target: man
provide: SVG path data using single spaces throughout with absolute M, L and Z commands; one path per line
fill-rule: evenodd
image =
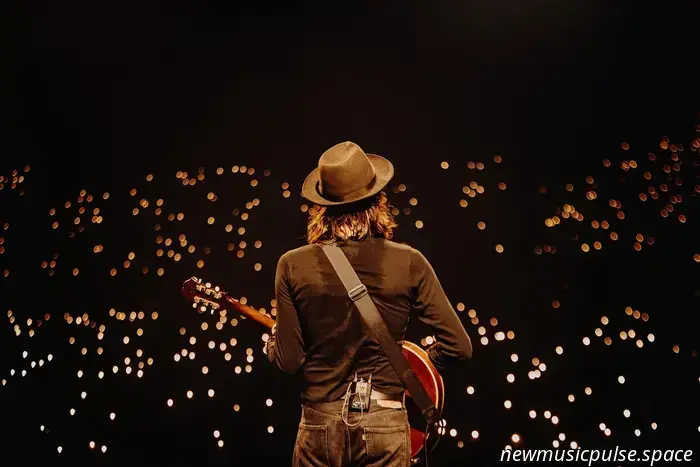
M 359 313 L 319 244 L 335 242 L 345 253 L 397 342 L 402 342 L 412 308 L 421 321 L 431 326 L 437 342 L 427 350 L 431 360 L 438 370 L 453 362 L 471 358 L 472 350 L 470 339 L 447 298 L 431 266 L 423 255 L 414 248 L 391 241 L 395 224 L 384 189 L 395 173 L 391 162 L 377 155 L 367 154 L 353 142 L 343 142 L 328 149 L 303 184 L 302 195 L 314 205 L 308 212 L 307 245 L 287 252 L 278 261 L 275 282 L 277 317 L 267 348 L 268 359 L 288 374 L 303 373 L 302 414 L 293 455 L 294 466 L 348 466 L 363 465 L 401 467 L 410 466 L 410 433 L 402 383 L 376 341 L 370 338 Z M 351 411 L 347 398 L 358 391 L 355 380 L 371 381 L 369 410 L 362 412 Z

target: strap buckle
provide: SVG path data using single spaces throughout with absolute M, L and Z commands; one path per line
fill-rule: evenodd
M 348 295 L 353 302 L 355 302 L 360 299 L 368 293 L 367 290 L 366 286 L 364 284 L 360 283 L 360 284 L 354 287 L 350 290 L 349 289 Z

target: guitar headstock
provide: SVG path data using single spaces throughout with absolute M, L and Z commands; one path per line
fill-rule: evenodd
M 207 311 L 211 314 L 225 307 L 227 294 L 217 286 L 213 286 L 211 283 L 205 282 L 194 276 L 184 282 L 182 288 L 182 295 L 193 303 L 193 308 L 197 309 L 199 313 L 203 313 Z
M 182 286 L 182 295 L 193 303 L 193 308 L 197 309 L 200 314 L 208 311 L 213 315 L 215 311 L 219 311 L 224 316 L 223 310 L 233 310 L 238 312 L 242 315 L 242 319 L 249 318 L 270 328 L 274 327 L 275 321 L 271 316 L 266 314 L 264 309 L 257 310 L 228 295 L 228 293 L 223 291 L 217 286 L 212 286 L 212 284 L 203 282 L 201 278 L 192 277 L 184 282 Z

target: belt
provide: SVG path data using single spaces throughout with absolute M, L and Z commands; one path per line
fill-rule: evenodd
M 345 397 L 344 396 L 337 401 L 329 402 L 308 402 L 303 405 L 323 412 L 329 411 L 333 411 L 337 408 L 337 404 L 339 401 L 343 401 Z M 405 392 L 397 395 L 391 395 L 380 392 L 373 389 L 370 394 L 370 399 L 375 400 L 381 400 L 398 401 L 404 403 L 405 399 Z

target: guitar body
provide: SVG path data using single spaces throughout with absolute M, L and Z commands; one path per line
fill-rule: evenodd
M 445 395 L 444 386 L 442 378 L 432 363 L 429 359 L 427 352 L 414 343 L 405 340 L 402 347 L 404 354 L 417 377 L 440 414 L 441 414 L 444 406 Z M 411 439 L 411 457 L 417 456 L 425 444 L 425 431 L 411 426 L 410 441 Z M 422 418 L 421 413 L 413 414 L 411 412 L 419 412 L 418 408 L 413 404 L 407 404 L 409 413 L 409 420 L 414 419 L 418 420 Z M 410 397 L 408 390 L 405 394 Z

